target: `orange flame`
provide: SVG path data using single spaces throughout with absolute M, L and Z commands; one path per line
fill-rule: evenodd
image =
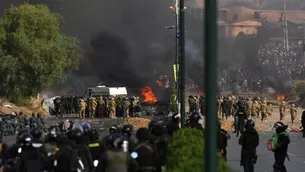
M 157 99 L 154 93 L 153 92 L 151 87 L 147 86 L 146 86 L 141 90 L 141 94 L 144 98 L 144 102 L 154 103 L 157 102 Z
M 285 95 L 283 94 L 278 94 L 276 96 L 278 101 L 279 100 L 284 100 L 285 99 Z

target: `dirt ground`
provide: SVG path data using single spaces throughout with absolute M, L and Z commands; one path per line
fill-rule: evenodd
M 256 129 L 259 131 L 270 131 L 274 123 L 280 121 L 279 108 L 278 106 L 273 106 L 273 115 L 267 118 L 267 123 L 263 122 L 262 123 L 260 119 L 255 119 L 255 121 Z M 301 125 L 301 117 L 302 113 L 304 110 L 303 108 L 299 108 L 297 113 L 297 117 L 295 122 L 292 125 L 289 109 L 286 109 L 286 115 L 284 119 L 284 123 L 290 128 L 299 128 Z M 222 128 L 228 131 L 232 131 L 234 130 L 233 125 L 233 118 L 231 118 L 227 120 L 229 121 L 221 121 L 221 124 Z
M 43 99 L 32 99 L 29 105 L 27 106 L 17 106 L 14 104 L 3 99 L 0 99 L 0 114 L 12 114 L 12 112 L 17 112 L 15 113 L 24 112 L 22 113 L 26 115 L 30 115 L 33 113 L 40 113 L 45 116 L 49 116 L 48 115 L 47 111 L 42 108 L 42 105 Z

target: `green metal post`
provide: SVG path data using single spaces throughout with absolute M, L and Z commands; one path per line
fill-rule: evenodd
M 178 22 L 179 20 L 179 28 L 178 32 L 179 40 L 179 62 L 180 60 L 179 67 L 179 80 L 180 78 L 179 89 L 180 102 L 181 106 L 180 108 L 181 122 L 181 126 L 182 128 L 185 127 L 185 45 L 184 47 L 185 43 L 185 31 L 184 12 L 184 0 L 179 0 L 178 2 L 179 17 Z
M 178 28 L 179 24 L 179 15 L 176 9 L 175 16 L 175 51 L 176 49 L 175 54 L 176 52 L 175 57 L 176 72 L 177 70 L 176 75 L 176 89 L 177 93 L 176 96 L 177 94 L 176 105 L 177 111 L 179 114 L 180 110 L 180 104 L 181 100 L 179 90 L 179 84 L 180 86 L 179 81 L 180 81 L 179 77 L 180 79 L 179 72 L 179 58 L 180 60 L 179 55 L 179 26 Z
M 205 31 L 204 35 L 205 39 L 204 43 L 205 49 L 204 47 L 205 53 L 205 84 L 206 100 L 205 98 L 206 106 L 205 133 L 205 172 L 216 172 L 217 170 L 217 111 L 216 102 L 217 80 L 217 0 L 205 0 L 205 9 L 204 14 L 205 26 L 204 24 Z

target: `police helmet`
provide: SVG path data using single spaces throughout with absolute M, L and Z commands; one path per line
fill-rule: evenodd
M 83 123 L 82 125 L 83 131 L 85 135 L 90 133 L 90 131 L 92 128 L 90 124 L 88 123 Z
M 246 122 L 245 126 L 246 128 L 249 127 L 255 127 L 255 123 L 252 119 L 248 119 Z
M 141 141 L 142 139 L 142 141 L 147 140 L 149 140 L 150 136 L 150 133 L 148 129 L 146 128 L 139 128 L 137 131 L 136 135 L 137 139 Z
M 61 134 L 58 132 L 59 131 L 55 129 L 57 128 L 52 128 L 54 129 L 49 130 L 47 136 L 47 140 L 56 140 L 54 139 L 59 138 L 57 137 Z
M 180 122 L 180 114 L 176 113 L 174 113 L 171 118 L 172 118 L 173 123 L 174 122 L 178 122 L 176 123 Z
M 42 135 L 42 133 L 40 129 L 38 128 L 33 128 L 30 132 L 30 134 L 34 137 L 32 138 L 39 139 L 40 139 Z
M 121 135 L 118 133 L 116 134 L 114 134 L 110 136 L 110 144 L 111 142 L 110 146 L 113 148 L 118 149 L 122 148 L 123 143 L 126 139 Z
M 79 123 L 74 123 L 72 129 L 72 130 L 77 129 L 81 131 L 83 134 L 84 132 L 83 126 Z
M 20 137 L 20 142 L 22 147 L 28 147 L 32 146 L 33 137 L 32 136 L 30 133 L 26 132 L 27 133 L 23 133 Z
M 133 133 L 133 126 L 130 124 L 126 124 L 128 125 L 124 125 L 121 130 L 121 134 L 126 137 L 131 137 Z
M 288 127 L 288 125 L 284 125 L 284 123 L 282 122 L 277 122 L 273 125 L 273 129 L 275 129 L 277 133 L 284 132 Z
M 20 143 L 21 141 L 21 135 L 28 132 L 28 130 L 26 129 L 21 129 L 18 134 L 16 140 L 17 143 Z
M 151 131 L 154 126 L 159 124 L 158 123 L 156 120 L 152 120 L 152 122 L 151 120 L 148 126 L 148 129 Z
M 190 118 L 190 122 L 198 122 L 199 121 L 201 117 L 200 116 L 197 112 L 195 112 L 191 114 L 189 120 Z
M 99 132 L 96 128 L 92 128 L 94 129 L 90 130 L 90 136 L 91 140 L 97 140 L 99 137 Z
M 119 127 L 118 126 L 114 124 L 115 125 L 111 125 L 109 129 L 109 134 L 112 134 L 120 132 L 119 131 Z
M 157 137 L 162 136 L 165 132 L 165 128 L 160 124 L 154 124 L 156 125 L 152 126 L 151 130 L 150 130 L 152 135 L 157 136 Z
M 70 134 L 70 139 L 79 142 L 77 141 L 82 141 L 84 133 L 78 128 L 76 128 L 72 130 Z

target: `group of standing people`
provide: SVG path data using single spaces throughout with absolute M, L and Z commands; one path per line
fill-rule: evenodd
M 74 100 L 72 99 L 63 99 L 60 97 L 54 98 L 54 110 L 55 116 L 63 116 L 69 112 L 79 114 L 79 118 L 99 118 L 108 117 L 114 119 L 117 117 L 123 117 L 125 118 L 130 117 L 139 116 L 139 112 L 141 111 L 141 106 L 139 101 L 139 97 L 133 96 L 129 98 L 124 96 L 118 96 L 114 97 L 112 96 L 108 97 L 100 96 L 98 97 L 87 97 L 89 98 L 81 97 L 77 97 L 77 102 L 76 100 L 77 105 L 74 110 L 67 110 L 66 108 L 71 106 L 65 106 L 68 104 L 74 104 L 72 103 L 67 103 L 68 100 Z

